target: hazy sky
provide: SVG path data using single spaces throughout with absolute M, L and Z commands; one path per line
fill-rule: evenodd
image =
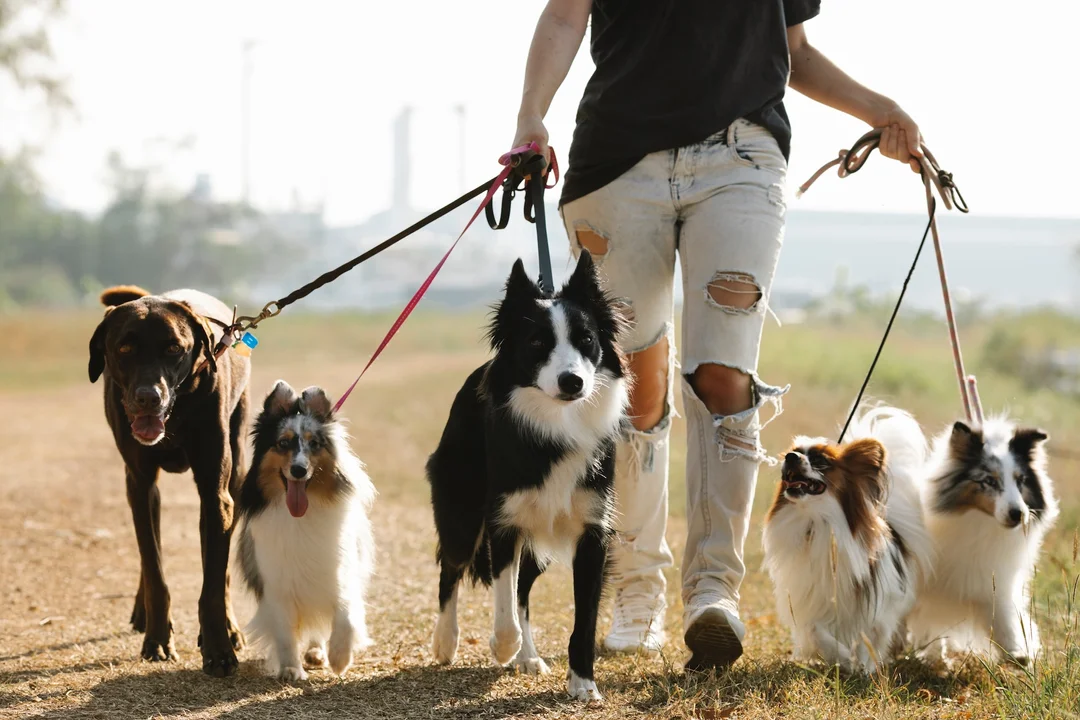
M 114 147 L 134 159 L 166 157 L 153 140 L 193 137 L 194 147 L 173 159 L 177 185 L 187 186 L 197 172 L 209 172 L 219 196 L 237 197 L 240 187 L 241 43 L 246 37 L 259 41 L 252 53 L 252 199 L 266 207 L 287 208 L 294 189 L 305 202 L 324 199 L 331 223 L 358 221 L 385 207 L 390 199 L 391 122 L 403 104 L 413 105 L 413 200 L 420 208 L 438 206 L 458 193 L 462 153 L 454 104 L 466 107 L 465 176 L 470 187 L 496 171 L 496 158 L 511 142 L 528 42 L 543 3 L 539 0 L 398 1 L 136 0 L 71 0 L 69 16 L 54 38 L 80 115 L 50 130 L 42 117 L 0 93 L 0 146 L 27 139 L 48 147 L 40 164 L 51 194 L 63 203 L 92 211 L 107 199 L 102 183 L 105 154 Z M 928 144 L 945 168 L 953 172 L 973 211 L 982 214 L 1080 216 L 1076 27 L 1080 26 L 1080 3 L 1075 0 L 904 0 L 824 0 L 822 15 L 806 24 L 810 40 L 857 79 L 897 99 L 922 125 Z M 875 157 L 861 174 L 842 181 L 828 176 L 792 208 L 921 211 L 925 199 L 916 177 L 899 165 Z M 790 92 L 788 106 L 794 126 L 790 192 L 815 169 L 864 132 L 862 124 Z M 566 157 L 577 101 L 592 69 L 586 42 L 547 119 L 554 148 Z

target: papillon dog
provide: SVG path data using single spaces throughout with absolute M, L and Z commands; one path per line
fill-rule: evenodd
M 932 555 L 922 513 L 919 480 L 927 454 L 926 439 L 913 417 L 896 408 L 880 407 L 853 418 L 847 442 L 838 445 L 823 438 L 795 437 L 792 448 L 784 457 L 780 484 L 766 519 L 764 537 L 765 565 L 774 586 L 777 611 L 791 632 L 796 658 L 806 661 L 819 659 L 850 672 L 874 673 L 891 659 L 904 640 L 904 621 L 915 602 L 916 589 L 921 578 L 930 571 Z
M 1030 613 L 1032 579 L 1042 541 L 1059 513 L 1051 479 L 1047 472 L 1044 444 L 1049 437 L 1043 430 L 1019 427 L 1004 417 L 987 419 L 981 427 L 958 422 L 936 437 L 924 491 L 928 529 L 936 551 L 936 573 L 920 588 L 918 602 L 909 624 L 913 642 L 927 659 L 948 661 L 951 651 L 988 653 L 1026 664 L 1040 649 L 1039 631 Z
M 352 453 L 344 428 L 332 412 L 331 403 L 322 389 L 311 386 L 298 395 L 286 382 L 279 380 L 266 398 L 253 430 L 254 456 L 238 501 L 241 524 L 237 555 L 244 581 L 257 600 L 257 610 L 246 631 L 254 647 L 265 652 L 268 669 L 284 681 L 304 681 L 307 670 L 327 665 L 338 675 L 344 674 L 353 662 L 353 652 L 371 644 L 366 627 L 365 594 L 374 563 L 374 543 L 368 515 L 376 493 L 359 459 Z
M 593 675 L 597 616 L 613 530 L 615 444 L 625 425 L 629 380 L 616 338 L 622 326 L 612 301 L 601 288 L 591 255 L 582 252 L 572 276 L 559 292 L 548 295 L 529 279 L 520 260 L 515 263 L 488 331 L 494 357 L 471 374 L 455 397 L 440 443 L 427 463 L 438 542 L 440 612 L 432 652 L 439 663 L 451 663 L 458 647 L 457 602 L 459 585 L 464 575 L 494 588 L 494 630 L 489 647 L 499 666 L 513 662 L 524 673 L 541 674 L 549 671 L 532 641 L 528 600 L 533 583 L 552 559 L 563 559 L 573 566 L 575 619 L 568 650 L 568 692 L 578 700 L 601 700 Z

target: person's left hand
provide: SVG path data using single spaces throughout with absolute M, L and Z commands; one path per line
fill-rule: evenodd
M 874 127 L 883 129 L 878 150 L 885 157 L 908 163 L 917 174 L 921 169 L 919 160 L 922 156 L 921 148 L 922 138 L 918 126 L 910 116 L 897 105 L 893 103 L 891 107 L 881 112 L 871 123 Z

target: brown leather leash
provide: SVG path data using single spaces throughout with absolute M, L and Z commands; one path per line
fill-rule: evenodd
M 936 207 L 935 190 L 947 209 L 956 209 L 963 213 L 970 211 L 954 180 L 952 174 L 942 170 L 936 159 L 925 144 L 921 144 L 922 157 L 917 158 L 926 195 L 928 218 L 928 227 L 933 239 L 955 367 L 966 416 L 969 422 L 973 421 L 981 425 L 983 421 L 982 409 L 977 390 L 975 377 L 966 374 L 952 305 L 947 276 L 936 220 Z M 873 150 L 879 148 L 882 130 L 877 128 L 865 134 L 849 149 L 841 150 L 837 158 L 825 164 L 799 187 L 795 197 L 801 197 L 818 178 L 833 167 L 838 167 L 838 177 L 844 178 L 858 171 L 864 166 Z M 869 373 L 852 410 L 853 415 L 870 377 Z M 841 441 L 851 420 L 850 416 L 841 435 Z M 886 339 L 892 324 L 891 319 L 885 334 Z M 870 374 L 878 361 L 876 356 Z M 899 308 L 899 300 L 893 317 Z M 908 286 L 905 279 L 904 290 Z

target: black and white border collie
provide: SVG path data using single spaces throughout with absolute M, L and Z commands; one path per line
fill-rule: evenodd
M 351 451 L 344 428 L 332 412 L 330 401 L 322 389 L 313 386 L 298 394 L 284 381 L 279 380 L 267 397 L 254 428 L 254 458 L 240 495 L 239 510 L 242 523 L 238 548 L 239 562 L 244 581 L 257 600 L 257 610 L 246 631 L 253 646 L 265 653 L 269 670 L 285 681 L 304 681 L 307 669 L 326 666 L 342 676 L 352 663 L 354 651 L 370 645 L 366 624 L 365 595 L 374 564 L 374 543 L 368 514 L 376 492 L 359 459 Z
M 597 616 L 613 532 L 615 444 L 625 422 L 628 391 L 625 361 L 617 342 L 623 324 L 601 286 L 590 254 L 583 251 L 571 277 L 560 291 L 549 296 L 529 279 L 520 260 L 514 264 L 488 333 L 494 357 L 471 374 L 456 397 L 439 445 L 427 463 L 438 542 L 440 614 L 432 645 L 437 662 L 451 663 L 458 647 L 457 592 L 464 574 L 494 589 L 494 631 L 489 644 L 497 664 L 513 663 L 523 672 L 540 675 L 550 671 L 532 643 L 528 597 L 534 581 L 554 558 L 572 563 L 576 621 L 568 646 L 568 693 L 577 700 L 601 700 L 593 675 Z
M 1040 429 L 1019 426 L 1004 416 L 988 418 L 981 427 L 958 422 L 937 436 L 928 469 L 924 497 L 928 527 L 937 555 L 936 571 L 922 588 L 909 624 L 915 644 L 927 659 L 948 662 L 950 653 L 974 651 L 1025 664 L 1040 651 L 1039 631 L 1030 612 L 1032 579 L 1043 540 L 1059 512 L 1047 466 L 1044 445 L 1049 436 Z

